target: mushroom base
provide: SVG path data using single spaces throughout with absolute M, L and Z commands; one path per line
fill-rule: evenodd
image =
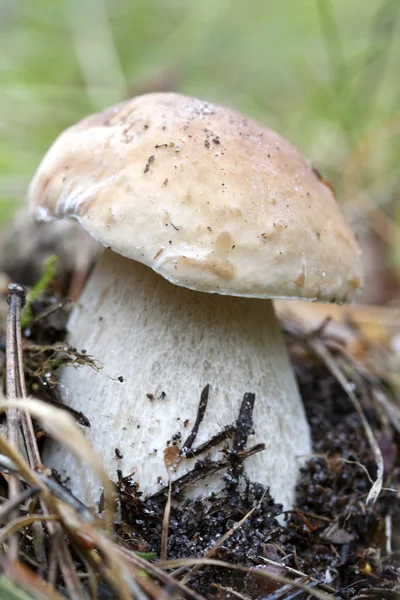
M 254 434 L 249 436 L 248 446 L 262 442 L 267 448 L 245 460 L 245 475 L 269 487 L 276 501 L 289 508 L 293 505 L 294 489 L 302 457 L 311 451 L 309 428 L 272 301 L 225 296 L 191 291 L 171 284 L 142 264 L 124 258 L 107 250 L 95 269 L 69 322 L 71 345 L 85 350 L 104 366 L 100 372 L 88 368 L 64 368 L 61 378 L 64 403 L 87 415 L 92 425 L 84 431 L 93 448 L 102 458 L 111 478 L 117 480 L 117 469 L 125 476 L 131 473 L 144 495 L 154 493 L 171 477 L 175 479 L 191 469 L 196 459 L 182 459 L 174 472 L 167 471 L 164 462 L 164 450 L 174 444 L 184 443 L 194 424 L 202 389 L 210 383 L 208 406 L 193 446 L 197 446 L 236 420 L 244 393 L 255 393 Z M 88 495 L 84 496 L 76 460 L 52 442 L 46 452 L 46 462 L 61 474 L 71 476 L 70 488 L 77 496 L 93 504 L 100 497 L 100 483 L 90 471 L 83 473 Z M 206 495 L 222 489 L 224 470 L 200 482 L 190 495 Z M 221 459 L 221 444 L 211 452 L 211 459 Z

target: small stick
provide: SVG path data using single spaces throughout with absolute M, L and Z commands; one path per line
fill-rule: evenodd
M 223 593 L 223 597 L 228 597 L 228 599 L 230 595 L 241 599 L 242 600 L 250 600 L 250 596 L 245 596 L 232 588 L 223 586 L 221 584 L 215 583 L 211 583 L 210 587 L 216 590 L 224 592 Z
M 16 375 L 18 371 L 18 354 L 19 346 L 15 336 L 20 322 L 21 310 L 25 303 L 26 297 L 25 291 L 23 287 L 16 284 L 11 284 L 8 286 L 9 292 L 8 300 L 9 308 L 7 320 L 6 341 L 6 394 L 9 399 L 15 399 L 20 397 Z M 7 412 L 7 417 L 8 439 L 11 446 L 17 450 L 19 449 L 19 414 L 16 408 L 10 408 Z M 20 491 L 20 483 L 18 475 L 10 475 L 9 482 L 9 499 L 13 502 L 19 497 Z M 18 536 L 14 535 L 9 539 L 8 554 L 9 561 L 14 561 L 18 559 Z M 9 516 L 13 519 L 18 518 L 18 511 L 14 510 Z
M 231 438 L 236 429 L 236 425 L 231 424 L 225 427 L 219 432 L 211 437 L 210 439 L 194 448 L 186 450 L 184 458 L 190 458 L 198 456 L 210 450 L 218 445 L 226 439 Z M 182 456 L 182 450 L 181 453 Z
M 200 425 L 204 417 L 207 407 L 209 396 L 210 386 L 208 383 L 204 388 L 201 393 L 196 419 L 191 432 L 181 448 L 181 456 L 186 457 L 194 442 L 196 438 L 198 431 Z
M 179 478 L 172 482 L 171 486 L 172 496 L 176 496 L 185 488 L 190 484 L 196 483 L 200 480 L 230 465 L 231 459 L 232 458 L 228 457 L 217 461 L 213 461 L 205 462 L 193 468 L 193 470 L 183 475 Z M 239 460 L 243 460 L 256 453 L 263 451 L 265 448 L 265 444 L 260 443 L 237 453 L 236 456 Z M 148 499 L 155 500 L 166 500 L 169 488 L 169 486 L 165 486 L 155 493 L 148 497 Z
M 281 563 L 261 556 L 259 557 L 263 562 L 285 569 L 289 573 L 310 579 L 310 581 L 317 582 L 321 589 L 330 593 L 335 593 L 336 589 L 331 586 L 323 581 L 319 580 L 314 577 L 303 572 L 288 566 L 282 562 Z
M 255 393 L 245 393 L 241 405 L 237 421 L 236 422 L 236 429 L 233 442 L 233 449 L 237 452 L 243 450 L 246 446 L 248 436 L 251 434 L 253 425 L 253 412 L 255 400 Z
M 238 417 L 236 421 L 235 432 L 233 438 L 233 452 L 231 458 L 232 467 L 231 468 L 231 474 L 236 481 L 236 483 L 243 472 L 243 460 L 238 460 L 239 456 L 238 453 L 242 451 L 246 448 L 248 437 L 253 432 L 253 414 L 255 399 L 255 393 L 245 393 L 241 404 Z
M 169 473 L 168 496 L 167 501 L 164 510 L 164 514 L 162 526 L 161 544 L 160 555 L 160 559 L 164 561 L 167 559 L 168 539 L 168 533 L 170 521 L 171 505 L 172 494 L 171 483 L 171 477 Z
M 53 305 L 49 307 L 35 317 L 31 322 L 30 327 L 31 327 L 42 320 L 55 313 L 61 310 L 70 302 L 70 298 L 68 298 L 60 300 L 56 305 Z
M 7 397 L 11 399 L 20 398 L 24 398 L 27 396 L 24 373 L 22 342 L 20 331 L 21 310 L 25 303 L 26 294 L 24 288 L 16 284 L 9 284 L 9 317 L 7 323 Z M 26 412 L 20 416 L 27 453 L 31 467 L 34 468 L 40 464 L 40 456 L 38 450 L 34 431 L 31 418 Z M 19 445 L 12 443 L 12 439 L 9 434 L 10 443 L 17 449 Z M 9 413 L 13 411 L 17 415 L 16 409 L 9 409 Z M 17 417 L 18 423 L 19 426 L 19 417 Z

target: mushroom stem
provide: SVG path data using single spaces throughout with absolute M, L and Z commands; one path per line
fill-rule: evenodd
M 126 476 L 132 472 L 144 495 L 156 492 L 169 476 L 163 461 L 166 446 L 186 439 L 194 425 L 201 391 L 210 383 L 209 403 L 193 446 L 198 446 L 226 426 L 236 421 L 244 393 L 255 393 L 254 434 L 249 436 L 248 445 L 264 442 L 267 449 L 245 460 L 245 473 L 252 480 L 269 486 L 273 496 L 287 508 L 293 505 L 295 484 L 300 464 L 298 457 L 310 453 L 310 434 L 300 397 L 272 301 L 196 292 L 171 284 L 142 264 L 106 250 L 97 265 L 70 320 L 70 343 L 79 349 L 84 349 L 104 366 L 101 372 L 86 368 L 65 368 L 61 377 L 65 402 L 88 417 L 92 425 L 85 432 L 95 451 L 101 455 L 112 479 L 117 479 L 117 468 Z M 62 474 L 70 475 L 72 491 L 82 497 L 73 458 L 66 460 L 64 449 L 53 446 L 48 450 L 47 461 Z M 207 495 L 222 488 L 222 472 L 197 484 L 195 495 Z M 91 501 L 98 500 L 100 493 L 99 483 L 91 473 L 84 473 Z M 182 459 L 175 472 L 169 474 L 175 479 L 192 468 L 196 459 Z M 210 454 L 213 459 L 222 458 L 221 445 Z

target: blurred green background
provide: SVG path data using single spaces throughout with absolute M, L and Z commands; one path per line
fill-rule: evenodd
M 294 142 L 333 183 L 347 216 L 357 231 L 365 251 L 368 282 L 365 302 L 395 303 L 399 289 L 400 241 L 400 175 L 399 168 L 400 140 L 400 0 L 73 0 L 0 0 L 0 222 L 4 223 L 23 202 L 27 185 L 44 152 L 60 131 L 80 118 L 137 93 L 156 90 L 177 90 L 209 100 L 227 104 L 262 121 Z

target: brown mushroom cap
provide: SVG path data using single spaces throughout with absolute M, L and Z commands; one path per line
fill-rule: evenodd
M 361 255 L 355 237 L 346 222 L 330 188 L 295 148 L 278 134 L 227 108 L 174 93 L 155 93 L 136 97 L 98 114 L 88 117 L 61 134 L 45 156 L 30 186 L 29 196 L 32 211 L 40 221 L 73 216 L 97 240 L 121 255 L 144 263 L 172 283 L 200 291 L 263 298 L 300 298 L 314 300 L 346 302 L 353 299 L 362 281 Z

